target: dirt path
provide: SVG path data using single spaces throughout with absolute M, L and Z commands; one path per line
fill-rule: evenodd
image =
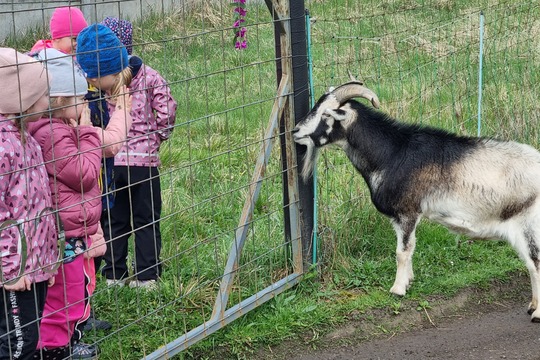
M 375 312 L 368 314 L 352 314 L 350 322 L 341 328 L 326 334 L 314 343 L 310 341 L 287 343 L 259 354 L 258 359 L 339 360 L 401 359 L 405 360 L 442 359 L 501 359 L 540 360 L 540 323 L 531 323 L 525 309 L 530 300 L 530 285 L 528 276 L 516 275 L 512 280 L 502 283 L 495 282 L 486 290 L 468 289 L 451 299 L 440 300 L 434 299 L 430 300 L 430 308 L 420 312 L 414 307 L 418 304 L 410 304 L 398 315 L 392 315 L 382 312 Z
M 528 317 L 521 308 L 511 309 L 458 320 L 448 324 L 440 324 L 438 327 L 396 335 L 389 338 L 324 351 L 296 357 L 300 360 L 317 359 L 334 360 L 357 359 L 409 359 L 413 360 L 428 359 L 514 359 L 527 360 L 540 359 L 540 327 L 528 321 Z

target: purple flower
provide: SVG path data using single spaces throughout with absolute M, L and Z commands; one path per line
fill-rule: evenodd
M 248 10 L 245 9 L 246 0 L 233 0 L 232 4 L 234 7 L 234 18 L 233 29 L 234 37 L 233 41 L 236 49 L 241 50 L 247 48 L 247 28 L 241 25 L 246 22 L 245 17 Z
M 244 38 L 244 37 L 247 32 L 247 28 L 243 27 L 239 30 L 241 31 L 236 32 L 236 37 Z
M 238 19 L 234 22 L 233 27 L 237 28 L 235 27 L 239 27 L 241 23 L 245 22 L 245 20 L 243 19 Z
M 235 48 L 240 50 L 243 49 L 247 48 L 247 41 L 245 39 L 241 42 L 240 41 L 236 41 L 235 46 Z
M 234 12 L 239 14 L 241 16 L 246 16 L 247 12 L 247 10 L 241 7 L 238 7 L 234 9 Z

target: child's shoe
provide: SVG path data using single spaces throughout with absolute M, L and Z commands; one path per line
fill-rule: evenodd
M 106 282 L 107 286 L 113 286 L 124 287 L 125 285 L 125 280 L 124 280 L 106 279 Z
M 153 280 L 133 280 L 129 283 L 129 287 L 132 288 L 143 288 L 143 289 L 151 291 L 156 290 L 158 285 L 156 280 L 152 279 Z
M 99 349 L 97 345 L 93 344 L 87 344 L 80 342 L 74 342 L 71 349 L 71 354 L 72 354 L 70 359 L 79 360 L 97 360 L 99 356 Z
M 109 330 L 112 328 L 112 324 L 106 321 L 97 319 L 95 316 L 94 310 L 95 309 L 91 308 L 89 317 L 85 323 L 83 327 L 83 332 L 88 332 L 94 330 Z
M 94 317 L 90 317 L 86 322 L 86 323 L 83 328 L 83 331 L 88 332 L 92 330 L 110 330 L 112 327 L 111 323 L 110 323 L 106 321 L 97 319 Z

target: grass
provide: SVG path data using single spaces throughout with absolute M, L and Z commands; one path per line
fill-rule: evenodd
M 162 260 L 165 269 L 158 293 L 147 293 L 127 288 L 107 288 L 100 279 L 93 302 L 99 317 L 115 324 L 112 333 L 89 333 L 86 338 L 99 343 L 105 359 L 138 359 L 209 319 L 259 152 L 276 90 L 273 27 L 268 9 L 254 2 L 248 4 L 249 50 L 239 53 L 232 48 L 231 15 L 229 3 L 202 1 L 189 10 L 183 8 L 168 14 L 152 14 L 135 24 L 135 53 L 169 80 L 179 108 L 174 136 L 162 146 L 163 242 Z M 522 141 L 538 146 L 540 64 L 534 61 L 538 57 L 539 5 L 524 1 L 409 0 L 361 1 L 343 0 L 305 1 L 314 20 L 312 32 L 315 95 L 347 80 L 349 69 L 381 97 L 382 110 L 404 121 L 435 125 L 465 135 L 477 135 L 479 20 L 480 9 L 486 15 L 482 125 L 481 134 Z M 237 358 L 249 358 L 259 349 L 289 339 L 316 343 L 318 335 L 344 322 L 352 312 L 376 308 L 399 314 L 401 302 L 388 293 L 395 274 L 395 235 L 388 221 L 373 209 L 366 186 L 341 152 L 327 149 L 320 158 L 318 171 L 319 241 L 317 272 L 308 273 L 300 284 L 187 349 L 178 358 Z M 504 279 L 512 272 L 525 270 L 509 244 L 497 242 L 469 242 L 434 224 L 421 223 L 417 233 L 418 243 L 414 262 L 416 279 L 407 296 L 423 305 L 432 294 L 449 297 L 468 285 L 486 286 L 491 279 Z M 282 179 L 280 153 L 277 143 L 268 165 L 229 304 L 234 305 L 291 272 L 283 223 Z M 22 51 L 32 44 L 40 29 L 15 42 Z M 314 334 L 305 340 L 305 333 Z

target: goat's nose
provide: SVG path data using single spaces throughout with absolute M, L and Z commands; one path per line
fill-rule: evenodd
M 298 132 L 299 130 L 298 126 L 296 126 L 296 127 L 292 129 L 292 132 L 293 134 Z

